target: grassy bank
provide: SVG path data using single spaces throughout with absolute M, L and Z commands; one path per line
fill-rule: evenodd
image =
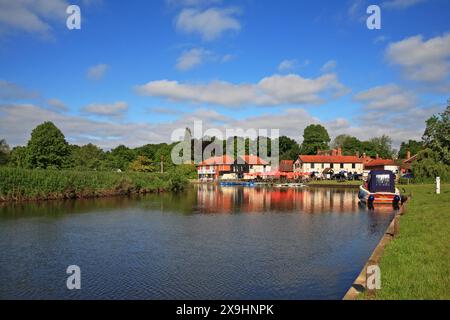
M 313 185 L 322 186 L 320 185 L 329 186 L 360 186 L 362 183 L 362 181 L 354 180 L 346 180 L 342 182 L 339 182 L 335 180 L 319 180 L 315 181 L 312 181 L 307 184 L 309 185 Z
M 434 185 L 414 185 L 404 186 L 408 193 L 412 193 L 412 200 L 407 204 L 406 214 L 400 218 L 400 234 L 386 248 L 380 263 L 382 279 L 381 290 L 377 292 L 376 299 L 450 299 L 450 243 L 449 239 L 450 231 L 450 184 L 442 186 L 441 195 L 436 195 Z
M 0 170 L 0 201 L 44 200 L 57 199 L 80 198 L 122 195 L 136 193 L 144 193 L 157 192 L 182 189 L 187 184 L 187 179 L 175 173 L 148 173 L 126 172 L 122 173 L 93 171 L 35 170 L 30 170 L 2 167 Z

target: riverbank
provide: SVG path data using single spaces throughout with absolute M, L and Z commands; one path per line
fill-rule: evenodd
M 405 214 L 401 216 L 399 225 L 400 233 L 386 247 L 380 262 L 381 278 L 381 290 L 377 291 L 375 296 L 370 298 L 383 300 L 400 299 L 450 299 L 450 251 L 448 235 L 450 234 L 450 184 L 442 185 L 440 195 L 435 194 L 435 187 L 431 185 L 414 185 L 404 186 L 408 194 L 412 194 L 411 200 L 408 204 Z M 368 294 L 360 298 L 369 298 Z
M 149 173 L 127 172 L 78 171 L 64 170 L 42 170 L 38 169 L 32 170 L 2 167 L 0 170 L 0 202 L 13 201 L 50 200 L 100 197 L 133 194 L 140 194 L 156 192 L 160 192 L 183 189 L 187 183 L 187 179 L 175 173 Z

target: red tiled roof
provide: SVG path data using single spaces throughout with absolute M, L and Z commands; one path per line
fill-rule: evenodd
M 375 159 L 371 161 L 370 162 L 365 164 L 365 167 L 385 166 L 386 165 L 395 165 L 395 162 L 391 159 Z
M 222 156 L 214 157 L 205 160 L 199 164 L 199 166 L 212 165 L 234 164 L 234 159 L 231 157 L 227 155 Z
M 345 156 L 317 155 L 300 155 L 299 158 L 300 161 L 306 163 L 363 163 L 363 160 L 361 158 L 354 156 Z
M 245 156 L 240 156 L 241 159 L 245 161 L 245 163 L 249 164 L 250 165 L 268 165 L 268 162 L 264 160 L 257 156 L 251 155 L 243 155 Z
M 294 161 L 292 160 L 281 160 L 280 162 L 279 169 L 280 171 L 287 172 L 291 172 L 293 171 L 293 167 Z

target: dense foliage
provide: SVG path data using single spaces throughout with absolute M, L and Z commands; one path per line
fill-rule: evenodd
M 301 148 L 301 154 L 308 155 L 312 155 L 317 154 L 317 150 L 329 150 L 329 143 L 331 140 L 327 131 L 322 125 L 317 124 L 313 124 L 306 127 L 304 131 L 303 138 L 303 142 Z
M 176 172 L 163 174 L 157 173 L 138 173 L 130 172 L 126 173 L 93 171 L 89 172 L 85 171 L 46 169 L 20 169 L 16 168 L 0 167 L 0 200 L 41 200 L 67 198 L 77 198 L 120 195 L 135 193 L 143 193 L 175 190 L 179 190 L 183 188 L 187 182 L 185 176 L 180 175 Z

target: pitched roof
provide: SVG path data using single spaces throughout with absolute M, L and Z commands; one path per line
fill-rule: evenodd
M 370 162 L 365 164 L 365 167 L 385 166 L 386 165 L 396 165 L 394 161 L 395 160 L 389 159 L 375 159 L 371 161 Z
M 281 160 L 280 162 L 279 169 L 280 171 L 287 172 L 291 172 L 293 171 L 293 167 L 294 161 L 292 160 Z
M 260 157 L 253 155 L 245 155 L 239 157 L 246 163 L 250 165 L 268 165 L 269 163 L 263 159 L 260 158 Z
M 230 165 L 234 163 L 234 159 L 231 157 L 227 155 L 222 156 L 212 157 L 205 160 L 199 164 L 200 166 L 211 165 L 223 165 L 225 164 Z
M 306 163 L 363 163 L 362 159 L 356 156 L 346 156 L 338 155 L 340 156 L 324 155 L 300 155 L 299 158 L 300 161 Z

